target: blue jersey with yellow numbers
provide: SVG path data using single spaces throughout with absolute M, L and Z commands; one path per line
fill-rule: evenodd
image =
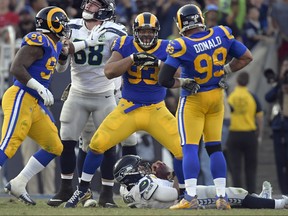
M 200 89 L 198 92 L 208 91 L 217 88 L 219 88 L 218 83 L 224 74 L 223 67 L 226 61 L 227 56 L 238 58 L 242 56 L 247 49 L 244 45 L 235 39 L 230 28 L 225 26 L 216 26 L 214 27 L 202 32 L 198 32 L 188 37 L 181 37 L 169 42 L 167 49 L 168 56 L 165 63 L 176 68 L 181 67 L 181 78 L 192 78 L 200 85 Z M 191 94 L 187 91 L 183 89 L 181 91 L 181 96 L 187 96 Z
M 49 88 L 51 81 L 52 75 L 56 66 L 62 47 L 62 43 L 60 42 L 55 43 L 46 35 L 39 32 L 30 32 L 23 38 L 21 46 L 22 47 L 26 45 L 33 46 L 37 46 L 42 47 L 43 51 L 43 57 L 35 61 L 27 70 L 30 75 L 40 83 L 47 88 Z M 29 88 L 17 80 L 15 80 L 13 84 L 19 87 L 38 99 L 43 100 L 39 95 L 36 90 Z
M 123 80 L 122 95 L 123 98 L 136 104 L 143 104 L 147 105 L 157 103 L 164 100 L 166 93 L 166 89 L 158 84 L 158 79 L 159 67 L 144 67 L 141 71 L 141 66 L 132 65 L 122 76 Z M 124 36 L 118 38 L 113 45 L 112 50 L 119 52 L 124 59 L 129 56 L 133 53 L 143 52 L 140 46 L 135 42 L 133 36 Z M 168 40 L 158 40 L 157 45 L 153 48 L 146 52 L 154 55 L 162 61 L 165 61 L 167 56 L 166 51 L 165 51 L 168 44 Z

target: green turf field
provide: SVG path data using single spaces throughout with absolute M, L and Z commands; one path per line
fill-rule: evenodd
M 24 204 L 13 198 L 0 198 L 0 215 L 64 215 L 124 215 L 139 215 L 137 216 L 146 215 L 163 215 L 167 216 L 172 215 L 288 215 L 288 209 L 280 210 L 265 210 L 237 209 L 233 209 L 229 211 L 222 211 L 214 209 L 196 210 L 185 210 L 151 209 L 133 209 L 127 208 L 121 200 L 117 200 L 117 204 L 119 204 L 121 208 L 113 209 L 106 209 L 97 207 L 93 208 L 83 208 L 80 204 L 78 208 L 70 209 L 66 209 L 62 206 L 55 208 L 48 206 L 43 199 L 35 200 L 38 204 L 35 206 L 27 206 Z

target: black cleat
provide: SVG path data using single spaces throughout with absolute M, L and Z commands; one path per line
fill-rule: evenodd
M 113 197 L 113 187 L 110 186 L 102 185 L 102 189 L 100 193 L 98 204 L 100 207 L 107 208 L 118 208 L 117 204 L 114 202 Z
M 98 204 L 100 207 L 107 208 L 118 208 L 118 206 L 113 200 L 110 202 L 106 202 L 104 201 L 100 202 L 100 199 Z
M 68 201 L 73 194 L 73 189 L 74 188 L 70 187 L 66 189 L 60 189 L 60 190 L 55 196 L 48 200 L 47 204 L 50 206 L 54 207 L 58 207 L 59 206 L 63 203 Z

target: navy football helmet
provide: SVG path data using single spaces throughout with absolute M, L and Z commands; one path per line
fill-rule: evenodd
M 144 49 L 149 49 L 154 46 L 155 46 L 158 40 L 158 34 L 160 30 L 160 25 L 158 20 L 156 16 L 151 13 L 147 12 L 146 12 L 139 14 L 135 19 L 133 25 L 133 35 L 135 39 L 135 42 Z M 139 33 L 141 29 L 142 30 L 146 29 L 154 31 L 152 35 Z
M 114 19 L 115 15 L 115 11 L 116 5 L 114 0 L 83 0 L 81 5 L 81 9 L 83 9 L 82 16 L 83 19 L 88 20 L 93 20 L 105 21 Z M 85 7 L 88 3 L 93 4 L 99 6 L 99 4 L 101 5 L 99 10 L 96 12 L 91 12 L 87 10 L 85 10 Z
M 195 5 L 191 4 L 189 4 L 182 6 L 177 12 L 177 17 L 175 18 L 176 24 L 179 30 L 179 34 L 182 35 L 183 35 L 184 32 L 190 29 L 192 29 L 200 27 L 205 28 L 204 19 L 203 15 L 199 7 Z
M 37 13 L 35 18 L 36 26 L 36 30 L 45 33 L 51 33 L 55 34 L 58 38 L 61 38 L 65 36 L 66 38 L 70 38 L 71 31 L 68 25 L 69 19 L 66 13 L 61 8 L 53 6 L 49 6 L 51 7 L 46 7 L 42 9 Z
M 113 170 L 113 174 L 116 181 L 127 186 L 128 187 L 132 187 L 146 174 L 138 167 L 142 165 L 141 164 L 142 159 L 138 156 L 134 155 L 126 155 L 119 159 L 115 164 Z

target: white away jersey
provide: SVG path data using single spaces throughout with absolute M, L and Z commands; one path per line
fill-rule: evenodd
M 109 21 L 102 23 L 106 30 L 108 30 L 104 33 L 104 37 L 105 44 L 93 47 L 89 47 L 74 54 L 71 59 L 71 73 L 72 87 L 82 92 L 87 93 L 99 93 L 115 89 L 115 86 L 113 80 L 108 80 L 104 73 L 104 67 L 107 61 L 111 55 L 111 46 L 113 42 L 117 37 L 122 36 L 127 34 L 126 29 L 123 25 L 119 24 Z M 84 23 L 83 19 L 72 19 L 69 24 L 69 25 L 72 30 L 70 41 L 73 42 L 87 39 L 91 32 L 91 31 L 87 29 Z

